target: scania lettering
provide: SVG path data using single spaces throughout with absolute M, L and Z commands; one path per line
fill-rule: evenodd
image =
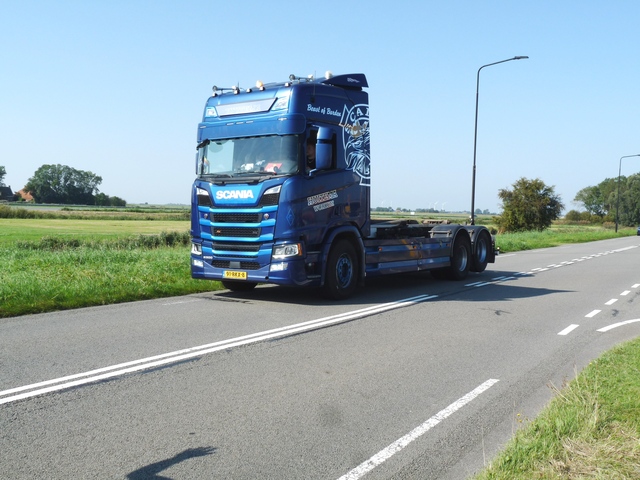
M 462 280 L 471 272 L 483 272 L 488 264 L 495 261 L 495 242 L 484 226 L 450 224 L 410 219 L 381 220 L 370 218 L 370 128 L 367 78 L 364 74 L 328 75 L 324 78 L 290 76 L 287 82 L 268 84 L 258 83 L 255 88 L 213 89 L 213 95 L 207 99 L 202 119 L 197 131 L 196 177 L 192 190 L 191 231 L 191 270 L 193 278 L 220 280 L 226 288 L 237 291 L 250 290 L 260 283 L 319 288 L 331 299 L 349 298 L 369 278 L 380 275 L 429 270 L 435 277 Z M 401 162 L 412 163 L 411 157 Z
M 216 191 L 216 198 L 219 200 L 227 199 L 248 198 L 254 198 L 252 190 L 235 190 L 231 191 Z

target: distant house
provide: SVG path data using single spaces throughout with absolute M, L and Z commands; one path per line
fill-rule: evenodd
M 7 186 L 3 186 L 1 187 L 0 188 L 0 202 L 4 201 L 5 202 L 13 202 L 14 200 L 14 195 L 11 189 L 11 187 Z
M 33 202 L 34 200 L 32 195 L 27 191 L 23 189 L 17 192 L 16 191 L 16 195 L 20 196 L 24 201 L 29 202 Z

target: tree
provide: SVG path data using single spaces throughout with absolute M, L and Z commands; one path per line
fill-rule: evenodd
M 0 187 L 2 187 L 6 186 L 4 183 L 4 178 L 6 175 L 6 171 L 4 166 L 0 166 Z
M 589 213 L 602 217 L 612 213 L 615 209 L 617 186 L 617 180 L 612 178 L 607 178 L 596 186 L 592 186 L 586 187 L 577 192 L 574 198 L 574 202 L 582 204 Z
M 625 179 L 620 186 L 621 187 L 619 212 L 620 224 L 628 226 L 640 225 L 640 174 L 634 174 Z
M 513 190 L 501 189 L 498 194 L 502 202 L 503 213 L 494 218 L 501 232 L 514 232 L 534 230 L 542 231 L 550 226 L 552 222 L 558 218 L 564 207 L 559 195 L 555 194 L 554 188 L 546 185 L 539 179 L 530 180 L 523 177 L 513 184 Z
M 95 205 L 100 206 L 117 206 L 122 207 L 126 206 L 126 201 L 116 196 L 111 197 L 103 193 L 98 193 L 95 197 Z
M 39 203 L 82 204 L 91 205 L 95 203 L 94 192 L 99 192 L 98 187 L 103 179 L 91 172 L 78 170 L 58 164 L 59 165 L 42 165 L 28 181 L 24 188 L 33 196 L 35 201 Z
M 601 191 L 598 186 L 589 186 L 578 191 L 574 198 L 574 202 L 582 204 L 587 211 L 595 215 L 604 216 L 605 212 L 605 203 Z

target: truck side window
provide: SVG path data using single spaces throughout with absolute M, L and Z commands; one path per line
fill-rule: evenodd
M 317 134 L 317 130 L 311 130 L 309 136 L 307 137 L 305 151 L 306 167 L 308 171 L 312 170 L 316 168 L 316 150 Z
M 316 169 L 328 170 L 336 168 L 336 135 L 332 127 L 320 127 L 317 134 L 316 153 Z

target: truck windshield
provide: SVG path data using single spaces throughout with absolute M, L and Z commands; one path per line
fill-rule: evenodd
M 207 140 L 198 146 L 197 174 L 203 176 L 209 176 L 229 178 L 251 174 L 266 175 L 287 175 L 297 173 L 298 169 L 298 136 L 292 135 L 288 136 L 270 136 L 230 139 L 224 140 Z

